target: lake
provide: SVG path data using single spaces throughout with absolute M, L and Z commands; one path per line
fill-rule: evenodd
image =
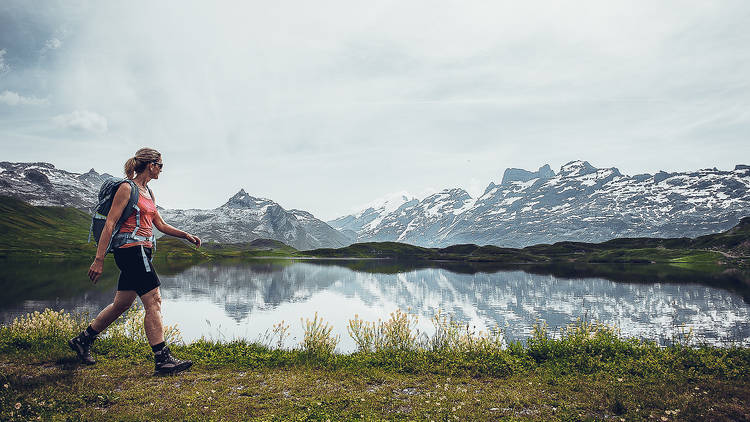
M 290 325 L 289 348 L 299 342 L 302 332 L 301 318 L 312 318 L 316 312 L 340 335 L 339 352 L 352 352 L 355 347 L 346 330 L 349 320 L 356 315 L 366 320 L 386 319 L 397 308 L 419 316 L 418 328 L 425 333 L 432 333 L 431 317 L 439 310 L 479 331 L 499 326 L 506 340 L 522 340 L 528 337 L 535 323 L 546 322 L 552 331 L 581 319 L 617 326 L 624 336 L 648 339 L 664 344 L 690 329 L 695 340 L 715 345 L 750 345 L 750 305 L 742 293 L 693 280 L 682 280 L 678 283 L 652 282 L 619 282 L 597 277 L 532 273 L 517 269 L 502 269 L 451 264 L 422 264 L 366 261 L 256 260 L 252 262 L 217 262 L 199 263 L 154 261 L 162 283 L 164 323 L 168 325 L 176 324 L 186 342 L 203 337 L 218 340 L 244 339 L 258 340 L 277 323 L 284 321 Z M 4 261 L 0 273 L 0 322 L 7 323 L 20 314 L 48 308 L 95 314 L 110 302 L 115 292 L 118 271 L 109 258 L 101 281 L 94 287 L 86 277 L 89 262 L 31 261 Z

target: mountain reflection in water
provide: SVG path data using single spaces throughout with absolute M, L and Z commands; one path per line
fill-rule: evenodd
M 252 263 L 207 263 L 184 268 L 157 267 L 162 282 L 163 312 L 165 324 L 177 324 L 186 342 L 203 336 L 218 339 L 244 338 L 255 341 L 275 323 L 283 320 L 290 324 L 292 337 L 286 346 L 299 342 L 302 332 L 301 318 L 312 318 L 315 311 L 334 327 L 334 333 L 341 336 L 340 351 L 353 351 L 355 345 L 346 332 L 348 320 L 356 314 L 366 320 L 386 319 L 397 308 L 419 315 L 418 329 L 431 334 L 430 317 L 440 309 L 479 332 L 499 325 L 506 339 L 513 340 L 527 338 L 534 323 L 545 320 L 553 331 L 581 318 L 619 326 L 623 335 L 667 342 L 683 331 L 692 329 L 695 340 L 715 344 L 750 344 L 750 307 L 739 294 L 728 290 L 694 283 L 622 283 L 594 277 L 564 278 L 515 270 L 474 269 L 352 261 L 346 263 L 307 261 L 259 261 Z M 11 305 L 5 304 L 0 309 L 0 319 L 5 323 L 19 313 L 49 308 L 96 312 L 110 302 L 116 284 L 114 276 L 109 288 L 75 293 L 70 297 L 40 298 L 28 293 Z

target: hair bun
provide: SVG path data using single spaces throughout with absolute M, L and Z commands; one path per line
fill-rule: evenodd
M 124 171 L 127 178 L 131 179 L 146 169 L 148 163 L 158 161 L 161 155 L 158 151 L 150 148 L 142 148 L 137 151 L 133 157 L 128 159 L 124 167 Z

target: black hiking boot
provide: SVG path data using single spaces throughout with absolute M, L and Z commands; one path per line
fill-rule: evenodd
M 169 347 L 165 346 L 162 350 L 154 353 L 155 365 L 155 370 L 154 375 L 170 374 L 180 372 L 186 370 L 192 366 L 192 361 L 186 360 L 181 360 L 174 358 L 171 354 Z
M 95 340 L 95 337 L 83 334 L 77 336 L 70 340 L 68 342 L 69 347 L 77 354 L 81 362 L 87 365 L 92 365 L 96 363 L 96 362 L 91 355 L 90 350 L 94 340 Z

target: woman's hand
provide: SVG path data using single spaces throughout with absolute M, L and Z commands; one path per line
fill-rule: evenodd
M 194 244 L 198 249 L 201 245 L 201 241 L 199 237 L 186 233 L 186 237 L 185 238 L 190 242 Z
M 94 262 L 92 263 L 88 272 L 89 277 L 94 284 L 96 284 L 103 271 L 103 259 L 95 258 Z

